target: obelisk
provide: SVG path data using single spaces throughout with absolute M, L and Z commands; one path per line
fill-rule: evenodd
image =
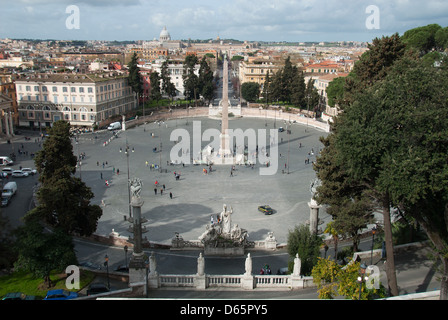
M 219 153 L 221 156 L 223 158 L 227 157 L 231 155 L 229 140 L 228 128 L 228 108 L 229 104 L 228 97 L 228 64 L 227 55 L 225 55 L 223 65 L 223 87 L 222 110 L 222 125 L 220 138 L 221 142 Z M 222 158 L 223 162 L 226 160 Z

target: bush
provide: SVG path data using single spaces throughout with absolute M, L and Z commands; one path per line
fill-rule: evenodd
M 309 229 L 309 227 L 305 225 L 300 225 L 302 226 L 297 227 L 297 225 L 293 231 L 289 231 L 288 238 L 288 251 L 289 255 L 293 258 L 298 254 L 301 261 L 301 273 L 304 275 L 310 275 L 313 267 L 317 262 L 320 254 L 320 248 L 323 241 L 317 234 L 312 234 Z

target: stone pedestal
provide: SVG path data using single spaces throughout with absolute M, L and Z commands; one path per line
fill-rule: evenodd
M 241 287 L 246 290 L 253 290 L 255 286 L 255 277 L 253 276 L 244 275 L 241 280 Z
M 240 256 L 244 255 L 245 251 L 244 247 L 243 246 L 237 247 L 217 247 L 211 246 L 206 244 L 204 247 L 204 255 L 209 256 Z
M 320 207 L 314 199 L 310 199 L 312 200 L 308 203 L 308 205 L 310 209 L 310 220 L 309 218 L 310 226 L 309 224 L 310 232 L 313 234 L 317 234 L 318 232 L 318 227 L 319 211 Z
M 196 276 L 194 280 L 195 288 L 198 289 L 206 289 L 207 285 L 206 280 L 206 276 L 204 275 L 196 275 Z
M 304 282 L 301 276 L 292 275 L 291 278 L 291 287 L 295 289 L 300 289 L 304 287 Z

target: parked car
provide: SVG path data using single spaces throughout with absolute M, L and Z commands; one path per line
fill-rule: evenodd
M 35 300 L 36 298 L 35 296 L 29 295 L 25 295 L 24 293 L 18 292 L 14 292 L 12 293 L 7 293 L 3 299 L 1 300 Z
M 273 209 L 268 205 L 262 205 L 264 206 L 260 206 L 259 205 L 258 210 L 266 215 L 270 215 L 273 214 Z
M 0 166 L 9 166 L 13 165 L 13 159 L 12 161 L 9 157 L 5 156 L 0 156 Z
M 129 272 L 129 267 L 125 265 L 120 265 L 113 270 L 117 272 L 122 272 L 126 273 Z
M 15 194 L 17 191 L 17 183 L 13 181 L 9 182 L 3 186 L 2 195 L 2 197 L 6 197 L 10 198 L 15 195 Z
M 8 167 L 2 169 L 2 173 L 6 174 L 10 176 L 12 175 L 13 169 Z
M 26 168 L 22 168 L 22 172 L 28 173 L 28 175 L 33 175 L 37 174 L 37 170 L 36 169 Z
M 278 131 L 280 132 L 284 132 L 286 130 L 282 127 L 279 127 Z
M 90 284 L 88 289 L 87 291 L 87 295 L 93 295 L 108 292 L 110 291 L 107 285 L 103 283 L 94 283 Z
M 102 269 L 101 265 L 98 265 L 93 263 L 89 261 L 84 261 L 79 264 L 79 266 L 86 268 L 92 269 L 95 270 L 100 270 Z
M 26 172 L 21 171 L 23 170 L 13 170 L 12 175 L 14 177 L 27 177 L 28 175 L 28 173 Z
M 4 207 L 8 205 L 10 201 L 10 197 L 2 197 L 1 200 L 1 206 Z
M 52 290 L 48 291 L 44 299 L 45 300 L 65 300 L 74 299 L 78 297 L 78 294 L 75 292 L 73 292 L 61 289 L 55 289 L 57 290 Z

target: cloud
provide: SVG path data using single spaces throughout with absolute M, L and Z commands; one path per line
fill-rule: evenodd
M 290 41 L 323 41 L 354 40 L 369 41 L 378 35 L 387 35 L 397 32 L 402 33 L 411 28 L 432 23 L 438 23 L 443 26 L 447 26 L 448 8 L 448 1 L 436 0 L 419 1 L 415 0 L 374 0 L 370 1 L 360 0 L 259 0 L 255 1 L 243 0 L 188 0 L 173 0 L 167 1 L 153 0 L 0 0 L 8 5 L 2 6 L 2 19 L 0 19 L 0 37 L 17 37 L 40 38 L 44 35 L 54 38 L 83 37 L 90 39 L 117 39 L 128 40 L 151 39 L 158 36 L 162 27 L 166 25 L 173 39 L 205 39 L 214 38 L 218 35 L 222 38 L 231 38 L 243 40 Z M 66 30 L 64 26 L 66 17 L 65 8 L 69 5 L 76 5 L 80 8 L 81 20 L 81 29 L 76 32 Z M 376 5 L 380 10 L 380 30 L 367 30 L 365 23 L 367 16 L 365 9 L 370 4 Z

